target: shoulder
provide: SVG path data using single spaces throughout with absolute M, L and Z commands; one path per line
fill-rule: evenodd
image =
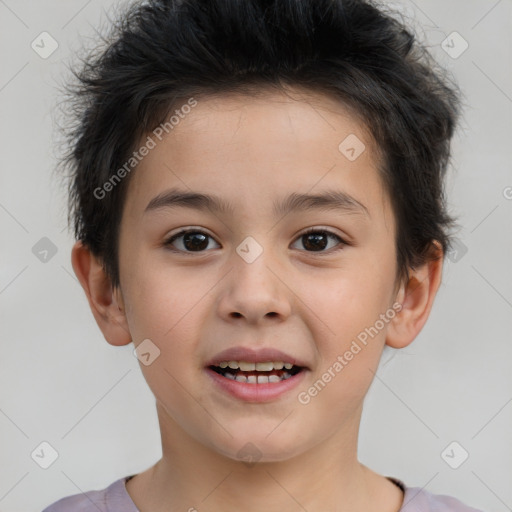
M 110 484 L 107 488 L 99 490 L 91 490 L 86 492 L 64 497 L 46 507 L 42 512 L 114 512 L 121 509 L 125 512 L 138 512 L 138 511 L 126 490 L 125 481 L 127 477 L 123 477 Z
M 469 506 L 455 498 L 447 495 L 436 495 L 422 489 L 417 487 L 413 488 L 405 488 L 405 494 L 403 504 L 399 512 L 484 512 Z
M 395 477 L 387 476 L 387 478 L 400 488 L 404 493 L 403 502 L 399 512 L 483 512 L 482 510 L 471 507 L 453 497 L 446 495 L 433 494 L 423 489 L 416 487 L 407 487 L 404 482 Z

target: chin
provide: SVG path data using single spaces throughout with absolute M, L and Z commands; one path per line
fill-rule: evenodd
M 287 435 L 287 439 L 273 434 L 269 437 L 267 432 L 259 432 L 252 435 L 245 434 L 241 436 L 230 439 L 229 446 L 224 445 L 215 447 L 216 451 L 222 455 L 232 460 L 244 463 L 247 467 L 251 467 L 256 463 L 261 463 L 282 462 L 290 459 L 305 451 L 299 447 L 296 442 L 291 442 L 291 436 Z

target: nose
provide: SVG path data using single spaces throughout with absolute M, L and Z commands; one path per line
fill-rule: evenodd
M 272 320 L 274 322 L 281 322 L 288 318 L 291 312 L 291 297 L 292 293 L 286 283 L 286 277 L 281 267 L 267 255 L 267 250 L 263 252 L 255 261 L 248 262 L 235 253 L 233 260 L 233 267 L 226 277 L 221 289 L 221 296 L 218 303 L 218 314 L 228 321 L 244 322 L 256 325 Z

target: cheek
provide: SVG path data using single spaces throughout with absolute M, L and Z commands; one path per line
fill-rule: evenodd
M 169 404 L 168 396 L 173 396 L 172 409 L 173 416 L 183 413 L 190 407 L 189 400 L 184 396 L 180 382 L 186 381 L 186 376 L 195 370 L 192 366 L 197 356 L 197 342 L 200 338 L 199 331 L 208 301 L 207 292 L 212 286 L 209 281 L 198 276 L 192 278 L 182 271 L 166 269 L 157 264 L 135 266 L 136 272 L 131 273 L 124 285 L 128 299 L 127 316 L 135 347 L 148 338 L 153 345 L 149 345 L 157 356 L 147 365 L 141 360 L 140 367 L 149 386 L 157 399 L 164 403 Z
M 362 256 L 351 264 L 337 270 L 324 279 L 315 281 L 315 286 L 311 287 L 311 281 L 304 282 L 302 295 L 314 314 L 324 322 L 315 322 L 324 326 L 327 333 L 341 343 L 346 342 L 356 336 L 359 332 L 372 325 L 379 319 L 379 315 L 384 314 L 390 306 L 389 302 L 394 281 L 392 271 L 368 257 Z
M 329 383 L 330 392 L 325 393 L 324 398 L 329 399 L 330 393 L 334 393 L 331 399 L 342 399 L 349 403 L 354 398 L 354 405 L 366 391 L 370 384 L 382 354 L 387 326 L 392 317 L 389 313 L 389 301 L 393 283 L 394 274 L 375 262 L 360 258 L 358 263 L 337 273 L 335 280 L 331 279 L 330 284 L 316 287 L 316 291 L 306 296 L 311 307 L 311 329 L 314 334 L 319 352 L 321 380 Z
M 128 298 L 129 305 L 127 309 L 129 324 L 132 331 L 139 338 L 154 337 L 163 343 L 176 339 L 178 333 L 183 334 L 191 324 L 199 325 L 195 319 L 207 300 L 207 292 L 212 286 L 212 277 L 191 268 L 173 268 L 165 262 L 165 258 L 156 258 L 148 254 L 139 258 L 133 262 L 133 271 L 128 274 L 124 287 Z M 146 265 L 142 262 L 152 262 Z

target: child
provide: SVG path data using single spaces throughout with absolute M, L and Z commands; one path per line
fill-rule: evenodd
M 72 264 L 105 339 L 115 347 L 133 343 L 146 381 L 155 395 L 163 448 L 162 459 L 145 471 L 118 479 L 104 490 L 64 497 L 43 512 L 298 511 L 320 512 L 475 511 L 454 498 L 410 487 L 396 478 L 380 475 L 358 462 L 357 445 L 362 406 L 385 345 L 400 349 L 411 344 L 426 322 L 441 280 L 443 258 L 451 244 L 447 230 L 453 223 L 445 208 L 443 182 L 460 107 L 456 86 L 451 85 L 405 27 L 367 0 L 151 0 L 133 5 L 119 21 L 105 51 L 87 60 L 75 93 L 78 122 L 70 133 L 70 152 L 64 162 L 71 171 L 70 201 L 77 241 L 72 251 Z

